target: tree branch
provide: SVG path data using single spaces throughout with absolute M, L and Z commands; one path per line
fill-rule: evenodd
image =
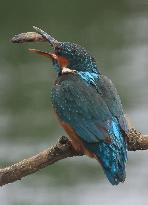
M 77 153 L 73 148 L 69 139 L 68 138 L 63 136 L 60 139 L 56 145 L 43 151 L 36 155 L 27 159 L 25 159 L 17 163 L 5 168 L 0 169 L 0 186 L 19 180 L 24 177 L 30 174 L 34 173 L 43 168 L 56 162 L 57 161 L 64 159 L 68 157 L 80 156 L 84 155 L 81 153 Z M 129 132 L 127 137 L 128 149 L 129 151 L 144 150 L 148 149 L 148 136 L 144 135 L 142 135 L 134 129 L 132 127 Z
M 148 135 L 143 135 L 135 129 L 133 128 L 132 127 L 129 131 L 127 138 L 128 150 L 130 151 L 143 150 L 147 150 L 148 148 Z

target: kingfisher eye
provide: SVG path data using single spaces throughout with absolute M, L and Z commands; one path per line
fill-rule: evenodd
M 55 51 L 57 55 L 61 55 L 62 54 L 62 50 L 64 49 L 60 48 L 57 48 Z

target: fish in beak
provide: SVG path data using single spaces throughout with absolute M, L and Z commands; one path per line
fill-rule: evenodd
M 56 46 L 58 46 L 59 42 L 51 36 L 44 31 L 37 27 L 33 26 L 33 27 L 36 31 L 36 32 L 42 36 L 46 41 L 48 41 L 51 46 L 55 49 Z M 58 56 L 53 52 L 54 53 L 41 51 L 37 49 L 29 49 L 30 52 L 39 54 L 39 55 L 47 57 L 52 59 L 53 60 L 58 60 Z

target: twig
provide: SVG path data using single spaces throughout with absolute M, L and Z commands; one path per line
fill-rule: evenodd
M 82 155 L 77 153 L 76 153 L 67 137 L 63 136 L 62 136 L 56 145 L 43 151 L 38 154 L 34 155 L 34 156 L 27 159 L 25 159 L 17 163 L 5 168 L 1 169 L 0 170 L 0 186 L 19 180 L 23 177 L 24 177 L 37 171 L 45 167 L 54 163 L 59 160 L 69 157 L 77 156 Z
M 148 148 L 148 135 L 143 135 L 135 129 L 133 128 L 132 127 L 129 131 L 127 138 L 128 148 L 129 151 L 143 150 L 147 150 Z
M 64 137 L 61 137 L 58 143 L 54 146 L 45 150 L 44 150 L 38 154 L 32 157 L 21 161 L 8 167 L 1 169 L 0 170 L 0 186 L 19 180 L 24 177 L 28 175 L 36 172 L 41 169 L 58 161 L 66 158 L 68 157 L 81 156 L 84 154 L 75 152 L 68 138 L 63 136 Z M 129 151 L 144 150 L 148 149 L 148 136 L 144 135 L 142 135 L 134 129 L 132 127 L 132 130 L 131 128 L 127 137 L 128 149 Z

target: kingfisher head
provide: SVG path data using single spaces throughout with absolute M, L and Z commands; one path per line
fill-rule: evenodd
M 33 27 L 40 35 L 47 40 L 53 49 L 53 52 L 45 52 L 35 49 L 28 49 L 32 52 L 37 53 L 44 56 L 48 57 L 51 59 L 52 59 L 53 64 L 57 71 L 59 75 L 63 74 L 64 73 L 76 73 L 80 74 L 82 78 L 91 78 L 93 75 L 94 77 L 99 75 L 99 71 L 98 71 L 95 59 L 83 48 L 80 46 L 76 44 L 68 42 L 60 42 L 42 30 L 36 27 Z

